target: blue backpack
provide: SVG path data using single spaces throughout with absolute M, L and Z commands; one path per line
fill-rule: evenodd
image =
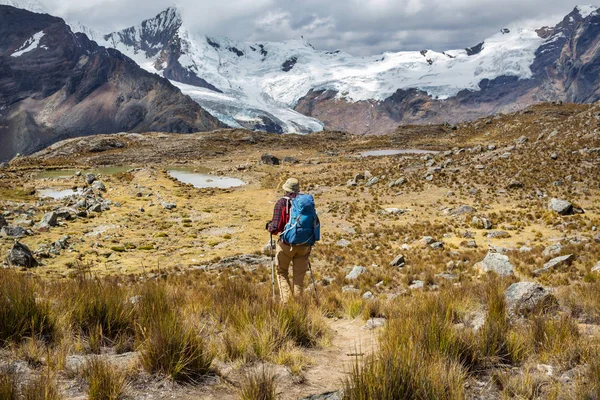
M 298 194 L 291 202 L 291 209 L 289 221 L 285 226 L 284 230 L 280 236 L 285 243 L 292 245 L 314 245 L 315 242 L 320 240 L 320 224 L 317 215 L 313 196 L 306 194 Z

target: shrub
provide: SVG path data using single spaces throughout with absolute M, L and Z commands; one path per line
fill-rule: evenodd
M 181 321 L 172 313 L 166 313 L 159 316 L 143 333 L 145 341 L 141 355 L 142 364 L 148 372 L 168 375 L 175 381 L 194 382 L 209 373 L 213 357 L 203 340 L 197 332 L 183 325 Z
M 0 275 L 0 311 L 0 345 L 5 346 L 9 341 L 18 342 L 26 338 L 36 338 L 50 342 L 57 337 L 57 329 L 55 320 L 51 314 L 49 304 L 45 301 L 37 301 L 31 279 L 15 271 L 5 270 Z
M 21 389 L 21 396 L 23 400 L 60 400 L 62 397 L 54 381 L 48 372 L 40 374 L 40 376 L 27 382 Z
M 123 374 L 115 369 L 108 361 L 98 357 L 93 357 L 85 364 L 83 372 L 85 378 L 88 384 L 88 394 L 90 400 L 117 400 L 123 398 L 126 385 L 126 380 Z
M 276 399 L 276 389 L 275 374 L 263 366 L 260 371 L 256 371 L 252 373 L 246 374 L 243 378 L 239 396 L 241 400 L 272 400 Z
M 135 332 L 134 307 L 127 301 L 124 289 L 110 281 L 87 281 L 79 282 L 70 292 L 67 300 L 70 304 L 72 321 L 76 329 L 89 338 L 94 349 L 103 344 L 110 344 L 118 338 L 125 336 L 132 336 Z

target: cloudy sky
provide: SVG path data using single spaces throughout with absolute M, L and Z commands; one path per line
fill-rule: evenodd
M 389 51 L 431 49 L 444 50 L 474 45 L 506 26 L 516 23 L 521 25 L 537 27 L 546 24 L 554 25 L 573 9 L 579 2 L 575 0 L 328 0 L 179 0 L 175 3 L 180 8 L 187 26 L 195 32 L 230 37 L 234 39 L 252 41 L 279 41 L 303 36 L 319 49 L 330 50 L 341 49 L 357 55 L 374 54 Z M 173 0 L 40 0 L 51 13 L 71 21 L 78 20 L 102 32 L 109 32 L 136 24 L 173 4 Z

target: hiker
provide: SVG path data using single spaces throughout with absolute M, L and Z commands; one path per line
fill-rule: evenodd
M 287 302 L 291 296 L 300 296 L 304 288 L 304 278 L 309 265 L 309 258 L 313 244 L 320 239 L 320 224 L 315 209 L 313 196 L 300 193 L 299 181 L 294 178 L 289 178 L 282 187 L 286 195 L 278 200 L 274 207 L 273 218 L 265 227 L 272 234 L 279 234 L 277 245 L 276 259 L 278 280 L 280 291 L 280 298 L 283 303 Z M 289 271 L 290 261 L 293 265 L 293 287 L 289 277 Z

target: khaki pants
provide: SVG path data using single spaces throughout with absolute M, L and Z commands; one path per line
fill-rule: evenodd
M 287 302 L 291 296 L 298 296 L 303 293 L 304 285 L 304 279 L 308 266 L 308 259 L 310 254 L 311 246 L 307 245 L 302 245 L 292 246 L 285 244 L 280 239 L 277 243 L 277 252 L 276 256 L 277 264 L 278 280 L 280 291 L 280 298 L 283 303 Z M 289 271 L 290 261 L 293 265 L 293 288 L 289 278 Z

